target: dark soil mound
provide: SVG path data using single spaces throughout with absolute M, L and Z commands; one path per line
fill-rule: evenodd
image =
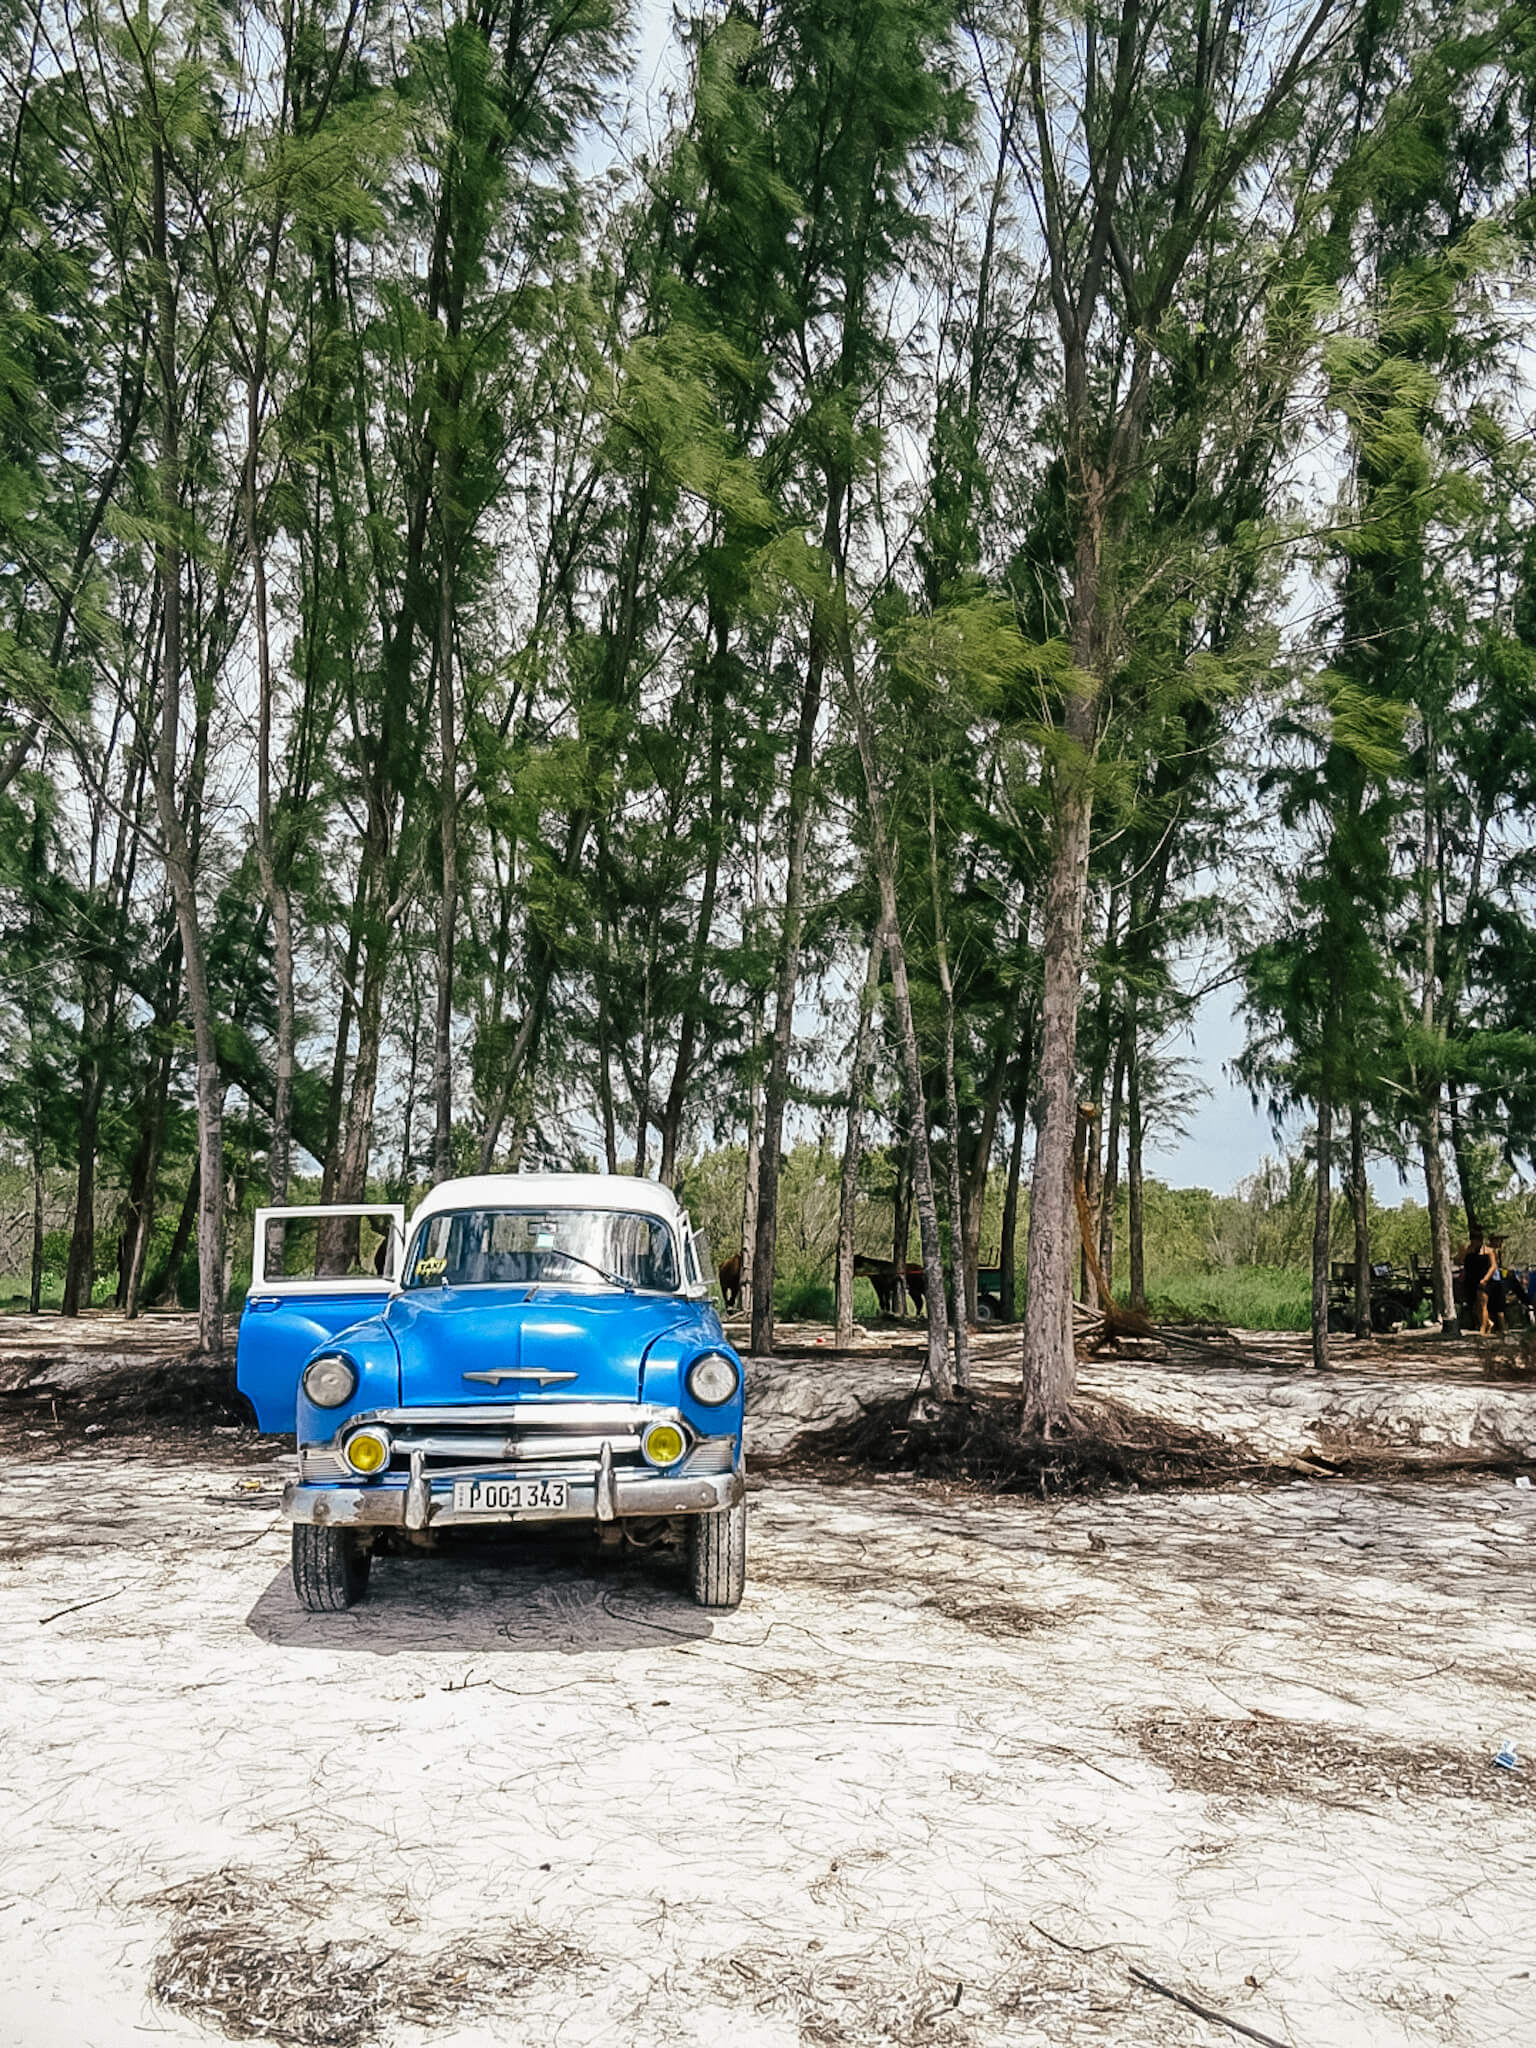
M 182 1358 L 104 1367 L 101 1372 L 65 1385 L 51 1375 L 47 1360 L 38 1360 L 25 1384 L 0 1395 L 0 1421 L 54 1426 L 64 1438 L 108 1432 L 115 1436 L 234 1427 L 254 1434 L 254 1416 L 246 1399 L 237 1391 L 233 1358 L 216 1359 L 197 1353 Z
M 1259 1464 L 1220 1438 L 1197 1429 L 1132 1414 L 1101 1398 L 1079 1404 L 1074 1431 L 1049 1437 L 1023 1430 L 1021 1401 L 975 1393 L 954 1403 L 899 1398 L 868 1404 L 854 1421 L 800 1437 L 793 1452 L 796 1465 L 899 1473 L 965 1485 L 992 1493 L 1071 1494 L 1120 1485 L 1144 1488 L 1213 1487 L 1230 1484 L 1234 1477 L 1295 1477 L 1294 1467 Z

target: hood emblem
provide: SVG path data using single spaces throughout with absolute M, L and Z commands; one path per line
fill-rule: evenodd
M 473 1371 L 462 1373 L 463 1380 L 496 1386 L 505 1381 L 537 1381 L 541 1387 L 576 1379 L 579 1375 L 574 1371 L 550 1371 L 539 1369 L 493 1369 L 485 1371 Z

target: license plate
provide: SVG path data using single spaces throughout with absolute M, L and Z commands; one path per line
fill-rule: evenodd
M 453 1489 L 453 1508 L 456 1513 L 471 1512 L 499 1513 L 534 1510 L 563 1510 L 567 1505 L 567 1481 L 547 1479 L 512 1480 L 487 1478 L 456 1480 Z

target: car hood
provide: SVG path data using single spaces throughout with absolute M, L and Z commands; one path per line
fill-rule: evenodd
M 434 1288 L 396 1295 L 385 1318 L 399 1349 L 401 1394 L 404 1405 L 572 1399 L 639 1399 L 645 1353 L 658 1336 L 696 1317 L 695 1305 L 683 1298 L 554 1287 L 509 1287 Z M 467 1376 L 494 1373 L 505 1377 L 489 1380 Z

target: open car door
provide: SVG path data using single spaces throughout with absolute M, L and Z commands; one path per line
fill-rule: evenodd
M 237 1353 L 237 1384 L 255 1410 L 259 1427 L 266 1433 L 288 1433 L 295 1428 L 298 1382 L 304 1363 L 327 1338 L 376 1313 L 397 1288 L 403 1255 L 405 1211 L 399 1204 L 356 1204 L 257 1209 L 255 1218 L 252 1277 L 240 1323 Z M 356 1232 L 343 1226 L 355 1218 Z

